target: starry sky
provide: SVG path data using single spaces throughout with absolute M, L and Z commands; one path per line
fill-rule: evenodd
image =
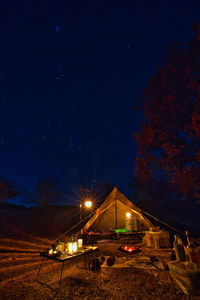
M 59 179 L 68 191 L 69 195 L 78 186 L 90 187 L 94 181 L 118 185 L 121 191 L 128 194 L 130 178 L 134 171 L 135 157 L 137 152 L 136 143 L 133 136 L 140 128 L 142 117 L 133 108 L 141 94 L 141 90 L 146 87 L 148 80 L 154 73 L 156 69 L 164 59 L 167 45 L 172 42 L 182 42 L 187 44 L 193 35 L 190 25 L 200 20 L 199 14 L 200 8 L 200 1 L 168 0 L 157 1 L 141 0 L 95 0 L 61 1 L 9 0 L 1 4 L 1 24 L 0 37 L 1 41 L 0 72 L 0 177 L 7 178 L 21 187 L 36 185 L 37 179 L 49 176 Z

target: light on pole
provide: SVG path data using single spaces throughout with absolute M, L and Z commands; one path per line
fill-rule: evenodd
M 93 203 L 92 203 L 91 199 L 88 194 L 89 193 L 91 193 L 91 191 L 87 189 L 85 189 L 81 187 L 80 188 L 80 193 L 81 197 L 80 204 L 80 221 L 82 221 L 82 217 L 85 209 L 87 210 L 92 208 Z M 86 195 L 84 194 L 85 192 L 86 194 Z
M 86 208 L 91 208 L 92 206 L 92 201 L 90 200 L 86 200 L 85 203 L 84 203 Z
M 82 220 L 82 216 L 84 212 L 84 208 L 85 209 L 87 210 L 92 208 L 92 202 L 88 197 L 86 200 L 81 203 L 80 204 L 80 222 Z

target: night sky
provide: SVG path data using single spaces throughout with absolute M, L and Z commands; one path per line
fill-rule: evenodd
M 39 178 L 50 176 L 59 179 L 68 191 L 69 197 L 79 185 L 90 187 L 94 181 L 109 183 L 118 185 L 121 191 L 128 194 L 130 178 L 134 171 L 135 159 L 137 149 L 133 136 L 140 128 L 142 117 L 132 109 L 141 93 L 142 88 L 146 87 L 149 78 L 164 59 L 168 43 L 180 41 L 187 44 L 192 36 L 191 25 L 199 20 L 200 2 L 196 0 L 192 1 L 170 1 L 128 0 L 54 1 L 14 0 L 1 3 L 1 44 L 0 85 L 0 176 L 16 183 L 19 187 L 34 186 Z

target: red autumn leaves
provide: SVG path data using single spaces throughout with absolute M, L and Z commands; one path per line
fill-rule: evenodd
M 179 200 L 184 200 L 192 204 L 196 204 L 200 202 L 200 26 L 198 23 L 195 27 L 195 35 L 189 45 L 188 49 L 181 45 L 172 45 L 168 52 L 166 64 L 156 71 L 156 75 L 150 81 L 148 86 L 143 92 L 143 98 L 140 102 L 145 120 L 141 127 L 140 131 L 136 136 L 139 151 L 136 160 L 135 175 L 139 184 L 146 190 L 147 182 L 151 183 L 153 189 L 148 189 L 148 195 L 150 200 L 154 195 L 153 190 L 159 187 L 160 182 L 165 182 L 166 188 L 164 194 L 159 196 L 163 199 L 161 200 L 179 197 Z

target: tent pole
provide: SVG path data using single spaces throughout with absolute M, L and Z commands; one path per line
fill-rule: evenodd
M 115 200 L 115 229 L 117 229 L 117 200 Z

